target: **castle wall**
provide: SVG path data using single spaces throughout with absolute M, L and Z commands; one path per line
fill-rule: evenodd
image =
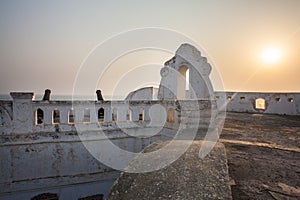
M 107 194 L 110 187 L 119 174 L 119 172 L 103 164 L 92 156 L 82 141 L 86 144 L 95 142 L 99 145 L 108 140 L 112 141 L 116 146 L 131 152 L 139 152 L 146 146 L 163 137 L 160 133 L 164 125 L 171 124 L 167 127 L 169 132 L 177 127 L 179 121 L 160 123 L 150 119 L 161 117 L 160 113 L 155 113 L 151 106 L 158 104 L 167 110 L 174 107 L 175 102 L 141 101 L 112 101 L 33 101 L 31 96 L 23 92 L 11 101 L 0 101 L 1 130 L 0 157 L 0 199 L 29 199 L 34 196 L 42 193 L 51 192 L 59 195 L 60 199 L 74 199 L 95 194 Z M 100 107 L 104 109 L 104 118 L 99 121 L 98 111 Z M 70 112 L 71 108 L 75 112 L 74 121 L 70 122 Z M 43 111 L 42 119 L 38 120 L 37 109 Z M 88 139 L 79 138 L 80 132 L 87 135 Z M 89 119 L 85 119 L 86 110 L 89 110 Z M 53 117 L 56 110 L 59 114 L 59 118 Z M 113 158 L 119 161 L 123 158 Z M 86 188 L 80 190 L 75 188 Z M 21 101 L 17 97 L 22 97 Z M 177 111 L 173 114 L 177 116 Z
M 199 102 L 200 107 L 195 110 L 194 101 L 155 101 L 151 100 L 135 101 L 33 101 L 31 93 L 15 94 L 12 101 L 0 101 L 0 131 L 1 135 L 0 154 L 0 167 L 1 171 L 0 178 L 0 199 L 13 199 L 22 194 L 29 198 L 44 191 L 60 194 L 61 199 L 69 199 L 75 197 L 82 197 L 86 194 L 75 189 L 79 185 L 86 187 L 89 194 L 98 193 L 106 194 L 109 188 L 117 176 L 118 172 L 96 160 L 87 150 L 78 135 L 78 130 L 88 131 L 89 136 L 93 138 L 90 142 L 110 140 L 116 145 L 129 151 L 138 152 L 146 146 L 155 141 L 163 138 L 167 135 L 171 136 L 177 129 L 181 121 L 186 121 L 185 125 L 192 126 L 199 126 L 197 119 L 199 115 L 203 126 L 207 127 L 210 120 L 212 108 L 208 101 Z M 218 108 L 232 112 L 262 113 L 296 115 L 300 115 L 300 93 L 281 93 L 215 92 Z M 264 108 L 257 108 L 256 101 L 259 97 L 264 100 Z M 99 119 L 98 112 L 102 107 L 104 111 L 103 119 Z M 42 120 L 38 121 L 39 117 L 37 113 L 39 109 L 43 111 Z M 70 120 L 70 110 L 74 111 L 74 121 Z M 92 192 L 96 186 L 103 189 Z M 53 115 L 58 110 L 59 117 Z M 179 109 L 178 102 L 184 107 Z M 153 136 L 153 132 L 159 133 Z M 65 196 L 68 194 L 76 196 Z M 160 112 L 165 109 L 165 113 Z M 99 134 L 99 129 L 103 131 Z M 74 192 L 70 192 L 72 187 Z M 166 135 L 161 134 L 163 131 Z
M 215 92 L 216 100 L 217 100 L 218 108 L 225 110 L 229 112 L 239 112 L 258 113 L 275 114 L 296 115 L 300 115 L 300 93 L 267 93 L 245 92 Z M 264 108 L 260 107 L 257 103 L 258 98 L 264 101 Z

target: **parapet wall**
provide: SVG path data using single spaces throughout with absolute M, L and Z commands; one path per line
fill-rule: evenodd
M 150 122 L 150 108 L 157 104 L 162 106 L 167 112 L 171 109 L 173 117 L 167 114 L 166 127 L 175 127 L 179 125 L 180 121 L 180 113 L 176 107 L 176 101 L 157 101 L 150 100 L 136 101 L 132 100 L 128 101 L 37 101 L 32 100 L 33 93 L 12 93 L 13 101 L 0 101 L 0 134 L 4 135 L 9 134 L 44 132 L 56 132 L 75 131 L 75 125 L 80 124 L 88 126 L 95 125 L 96 127 L 100 126 L 105 130 L 115 129 L 122 124 L 128 128 L 136 126 L 136 123 L 141 124 L 146 124 Z M 294 115 L 300 115 L 300 93 L 266 93 L 244 92 L 215 92 L 218 109 L 222 111 L 239 112 L 277 114 Z
M 224 111 L 225 109 L 229 112 L 237 112 L 258 113 L 274 114 L 287 115 L 300 115 L 300 93 L 267 93 L 245 92 L 215 92 L 216 100 L 217 100 L 218 108 Z
M 114 130 L 121 126 L 126 126 L 126 128 L 133 128 L 139 126 L 143 127 L 150 122 L 150 108 L 154 105 L 159 105 L 168 110 L 173 110 L 171 119 L 165 119 L 168 126 L 177 126 L 179 114 L 174 101 L 153 101 L 149 100 L 139 101 L 58 101 L 33 101 L 32 96 L 27 93 L 23 93 L 23 97 L 20 99 L 21 94 L 13 99 L 13 101 L 0 101 L 0 134 L 4 135 L 24 133 L 62 132 L 75 131 L 75 125 L 86 126 L 90 129 L 94 126 L 96 131 L 100 126 L 104 130 Z M 151 126 L 156 126 L 152 122 Z M 155 117 L 155 113 L 151 115 Z

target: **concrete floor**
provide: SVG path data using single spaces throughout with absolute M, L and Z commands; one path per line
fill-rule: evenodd
M 225 124 L 219 140 L 224 143 L 228 159 L 229 173 L 233 199 L 300 199 L 300 116 L 291 116 L 269 115 L 258 114 L 236 113 L 227 113 Z

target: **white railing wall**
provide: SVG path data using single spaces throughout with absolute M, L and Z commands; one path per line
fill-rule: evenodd
M 175 101 L 114 101 L 32 101 L 31 95 L 27 93 L 19 93 L 14 96 L 13 101 L 9 103 L 0 101 L 0 114 L 1 118 L 0 133 L 5 134 L 16 133 L 55 132 L 75 131 L 77 124 L 85 125 L 91 127 L 94 125 L 96 127 L 102 127 L 102 129 L 115 129 L 119 126 L 131 128 L 132 127 L 142 127 L 147 125 L 151 121 L 149 112 L 152 105 L 158 104 L 164 107 L 167 112 L 171 108 L 175 109 Z M 178 117 L 179 113 L 175 110 L 172 123 L 166 120 L 166 124 L 170 126 L 174 126 L 178 125 Z M 101 107 L 104 111 L 104 119 L 98 117 L 98 112 Z M 71 120 L 70 112 L 73 113 L 74 120 Z M 54 116 L 54 111 L 58 115 Z

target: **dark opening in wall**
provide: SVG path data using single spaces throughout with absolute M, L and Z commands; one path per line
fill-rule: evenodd
M 294 100 L 291 96 L 289 99 L 288 97 L 288 102 L 294 102 Z
M 56 109 L 54 110 L 53 111 L 53 120 L 52 118 L 53 124 L 61 123 L 60 122 L 60 111 Z
M 242 96 L 241 98 L 240 96 L 240 100 L 245 100 L 245 97 Z
M 275 100 L 276 102 L 280 102 L 281 101 L 280 97 L 276 97 Z
M 70 109 L 68 115 L 68 123 L 72 124 L 73 123 L 75 122 L 75 117 L 74 110 L 72 109 Z
M 40 194 L 31 198 L 31 200 L 57 200 L 59 199 L 57 194 L 51 193 L 42 193 L 44 194 Z
M 232 96 L 227 96 L 227 100 L 229 101 L 232 100 Z
M 98 111 L 98 122 L 104 122 L 104 108 L 100 108 Z
M 263 110 L 267 109 L 266 108 L 265 100 L 263 98 L 259 98 L 255 100 L 255 109 Z
M 44 123 L 44 113 L 42 109 L 38 108 L 36 111 L 35 117 L 36 121 L 35 119 L 37 125 L 40 125 Z
M 140 111 L 139 116 L 139 121 L 144 121 L 144 111 L 143 107 Z
M 90 109 L 88 108 L 87 107 L 84 111 L 84 117 L 83 122 L 90 122 Z
M 102 194 L 97 194 L 99 195 L 94 195 L 86 197 L 80 198 L 77 200 L 104 200 L 104 195 Z

